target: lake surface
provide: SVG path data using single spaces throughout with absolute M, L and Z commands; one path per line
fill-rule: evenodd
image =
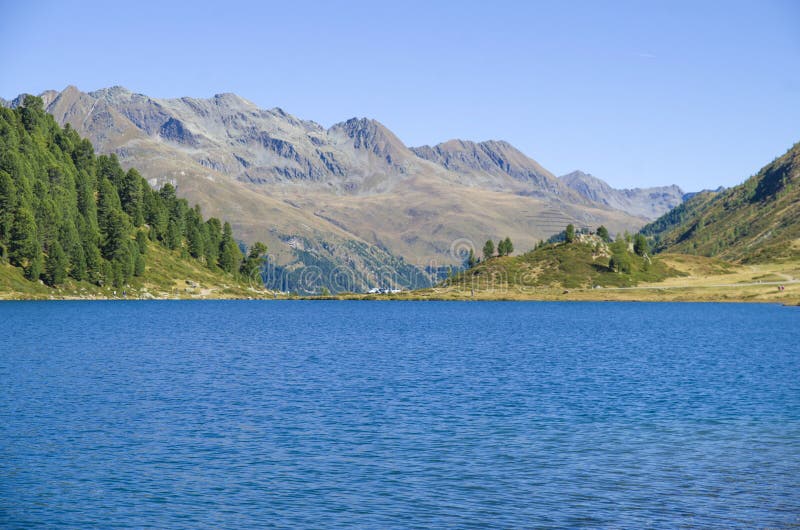
M 766 305 L 592 303 L 278 302 L 7 302 L 0 304 L 0 528 L 59 526 L 74 528 L 428 527 L 783 527 L 800 525 L 800 309 Z

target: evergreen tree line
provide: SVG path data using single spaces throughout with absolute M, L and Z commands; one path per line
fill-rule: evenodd
M 59 285 L 69 278 L 101 285 L 123 286 L 145 271 L 148 240 L 197 260 L 210 268 L 249 276 L 261 266 L 266 248 L 261 242 L 253 246 L 245 259 L 234 237 L 230 224 L 215 218 L 204 220 L 198 206 L 191 208 L 185 199 L 177 198 L 174 186 L 167 184 L 159 190 L 153 190 L 135 169 L 123 170 L 115 156 L 95 156 L 92 144 L 78 135 L 68 124 L 63 129 L 45 112 L 41 98 L 26 96 L 21 106 L 15 109 L 0 108 L 0 257 L 21 268 L 30 281 L 42 280 L 49 285 Z
M 483 254 L 485 260 L 495 256 L 495 248 L 497 253 L 496 255 L 501 257 L 510 255 L 514 250 L 513 244 L 510 238 L 508 237 L 499 241 L 496 247 L 494 243 L 491 239 L 486 241 L 482 250 Z

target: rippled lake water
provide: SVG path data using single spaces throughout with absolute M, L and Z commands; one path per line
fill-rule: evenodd
M 282 302 L 7 302 L 0 304 L 0 527 L 64 526 L 73 528 L 428 527 L 783 527 L 800 525 L 800 309 L 769 305 L 584 303 Z

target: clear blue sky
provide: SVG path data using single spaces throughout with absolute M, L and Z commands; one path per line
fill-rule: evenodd
M 432 144 L 450 139 L 506 139 L 558 175 L 580 168 L 621 187 L 677 183 L 687 190 L 737 184 L 800 139 L 800 1 L 592 2 L 414 1 L 392 2 L 299 1 L 261 2 L 59 2 L 0 0 L 0 96 L 8 99 L 22 92 L 36 93 L 73 84 L 87 91 L 118 84 L 155 97 L 207 96 L 232 91 L 266 108 L 277 107 L 327 126 L 354 116 L 369 116 L 386 124 L 408 145 Z

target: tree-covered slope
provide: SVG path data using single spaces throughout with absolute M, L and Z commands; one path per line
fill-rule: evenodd
M 142 282 L 148 268 L 148 247 L 156 244 L 173 253 L 178 260 L 190 261 L 216 274 L 227 274 L 234 283 L 257 273 L 265 247 L 255 244 L 248 258 L 244 259 L 229 224 L 214 218 L 204 220 L 198 208 L 190 208 L 185 200 L 177 198 L 171 184 L 154 191 L 135 169 L 124 171 L 114 156 L 95 156 L 92 144 L 68 126 L 62 129 L 44 110 L 41 98 L 27 96 L 22 105 L 13 110 L 0 107 L 0 259 L 20 269 L 27 281 L 42 282 L 51 287 L 67 283 L 124 288 Z
M 661 250 L 661 239 L 662 235 L 674 229 L 690 219 L 705 207 L 718 196 L 718 192 L 710 191 L 703 191 L 693 195 L 681 204 L 670 210 L 657 219 L 643 227 L 639 232 L 651 239 L 651 243 L 654 249 Z
M 733 261 L 756 262 L 800 257 L 800 142 L 742 184 L 719 193 L 699 194 L 661 218 L 643 228 L 642 233 L 653 239 L 655 250 L 719 257 Z
M 140 276 L 135 276 L 121 288 L 111 283 L 96 284 L 67 277 L 63 283 L 53 286 L 27 280 L 22 269 L 7 263 L 0 263 L 0 300 L 19 299 L 168 299 L 195 299 L 258 298 L 275 296 L 262 288 L 257 277 L 248 282 L 239 276 L 208 268 L 201 260 L 181 258 L 181 251 L 174 251 L 160 244 L 148 243 L 145 272 Z

